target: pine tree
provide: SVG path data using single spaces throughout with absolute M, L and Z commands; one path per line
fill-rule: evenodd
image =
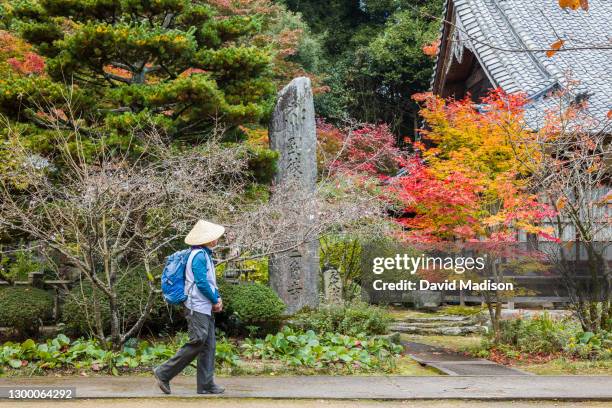
M 3 3 L 4 23 L 9 29 L 34 46 L 36 52 L 45 58 L 46 71 L 43 75 L 14 71 L 0 87 L 0 112 L 14 121 L 25 123 L 41 128 L 48 127 L 48 117 L 68 128 L 77 125 L 86 134 L 89 127 L 102 126 L 109 139 L 120 145 L 128 146 L 130 135 L 154 125 L 173 139 L 200 139 L 213 125 L 221 123 L 227 128 L 261 119 L 268 110 L 274 89 L 270 71 L 270 49 L 250 41 L 261 31 L 263 18 L 258 14 L 241 14 L 224 7 L 223 2 L 178 0 L 22 0 Z

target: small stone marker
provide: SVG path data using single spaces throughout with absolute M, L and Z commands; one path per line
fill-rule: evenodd
M 337 304 L 342 303 L 343 297 L 343 285 L 341 277 L 339 271 L 333 268 L 327 268 L 323 273 L 324 293 L 325 299 L 328 304 Z

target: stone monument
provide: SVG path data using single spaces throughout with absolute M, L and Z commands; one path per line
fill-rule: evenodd
M 298 193 L 311 193 L 315 190 L 317 177 L 316 142 L 316 129 L 313 97 L 310 80 L 304 76 L 294 79 L 280 91 L 275 109 L 270 123 L 269 136 L 271 149 L 279 152 L 278 166 L 274 181 L 277 186 L 284 186 Z M 319 247 L 317 239 L 302 244 L 291 252 L 271 255 L 269 263 L 269 277 L 271 286 L 288 307 L 286 313 L 292 314 L 305 307 L 316 307 L 318 303 L 319 259 Z M 315 215 L 304 212 L 304 224 L 314 221 Z
M 332 267 L 326 267 L 323 273 L 323 282 L 325 302 L 329 304 L 338 304 L 342 303 L 343 299 L 343 285 L 341 277 L 339 271 Z

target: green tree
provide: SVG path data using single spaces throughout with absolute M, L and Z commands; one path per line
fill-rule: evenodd
M 409 9 L 396 12 L 388 19 L 383 30 L 365 47 L 358 49 L 356 53 L 356 62 L 349 84 L 355 96 L 351 107 L 354 115 L 367 122 L 382 121 L 389 124 L 396 132 L 405 133 L 414 128 L 414 121 L 418 108 L 410 99 L 411 95 L 428 88 L 432 73 L 433 63 L 432 59 L 423 53 L 422 47 L 436 38 L 439 27 L 428 18 L 420 14 L 428 8 L 424 6 L 425 10 Z
M 34 46 L 38 53 L 46 58 L 46 75 L 9 74 L 10 86 L 1 87 L 0 112 L 16 121 L 32 123 L 45 128 L 45 116 L 52 115 L 55 123 L 59 118 L 67 128 L 77 126 L 86 134 L 88 125 L 103 124 L 118 145 L 129 143 L 128 133 L 153 124 L 171 137 L 196 139 L 220 122 L 227 127 L 258 120 L 267 112 L 274 89 L 270 71 L 271 49 L 253 41 L 263 29 L 264 15 L 255 13 L 241 14 L 211 2 L 179 0 L 138 1 L 132 0 L 20 0 L 3 3 L 5 25 Z M 62 110 L 69 109 L 79 120 L 75 124 Z
M 300 13 L 313 31 L 314 33 L 324 35 L 323 45 L 328 57 L 333 60 L 354 48 L 352 42 L 356 31 L 368 22 L 368 16 L 360 6 L 361 0 L 283 0 L 289 9 Z
M 433 60 L 422 52 L 422 47 L 437 38 L 440 22 L 436 17 L 442 14 L 442 0 L 333 0 L 328 3 L 317 0 L 285 0 L 290 9 L 301 12 L 316 34 L 324 36 L 323 44 L 326 52 L 327 67 L 324 72 L 330 91 L 317 97 L 317 111 L 331 121 L 351 117 L 363 122 L 388 122 L 396 134 L 411 134 L 418 107 L 410 101 L 411 94 L 427 90 L 432 72 Z

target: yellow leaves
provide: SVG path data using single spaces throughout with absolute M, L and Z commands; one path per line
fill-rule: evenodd
M 607 118 L 611 120 L 612 120 L 612 109 L 608 111 L 607 114 Z
M 551 44 L 550 48 L 547 52 L 546 50 L 546 56 L 550 58 L 550 57 L 554 56 L 559 49 L 564 45 L 565 41 L 560 39 Z
M 600 167 L 599 163 L 594 163 L 586 169 L 586 172 L 589 174 L 596 172 L 600 169 Z
M 555 204 L 555 207 L 557 211 L 558 211 L 562 210 L 565 206 L 567 202 L 566 198 L 564 197 L 560 197 Z
M 560 7 L 564 9 L 566 8 L 570 8 L 573 10 L 577 10 L 578 8 L 582 8 L 583 10 L 588 11 L 589 7 L 589 5 L 588 0 L 558 0 L 559 4 Z
M 265 147 L 269 146 L 269 141 L 268 130 L 265 128 L 240 126 L 239 129 L 246 134 L 247 138 L 247 143 L 253 146 Z
M 489 216 L 484 219 L 483 222 L 484 225 L 490 227 L 494 227 L 498 225 L 503 224 L 506 220 L 506 215 L 500 212 L 500 213 Z
M 154 41 L 159 42 L 169 42 L 170 39 L 168 35 L 164 34 L 161 34 L 154 37 Z
M 551 235 L 555 233 L 554 232 L 553 228 L 549 227 L 545 227 L 538 225 L 531 224 L 527 222 L 517 222 L 516 225 L 519 229 L 523 230 L 525 233 L 530 234 L 539 234 L 543 233 Z
M 566 8 L 570 8 L 574 10 L 578 9 L 580 6 L 580 0 L 559 0 L 559 6 L 564 9 Z

